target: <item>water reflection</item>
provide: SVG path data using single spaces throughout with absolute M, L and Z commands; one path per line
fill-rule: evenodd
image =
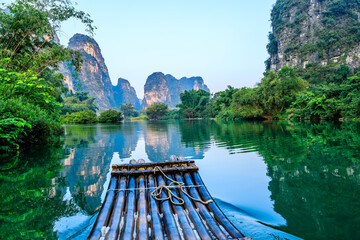
M 61 168 L 61 160 L 64 155 L 61 146 L 53 147 L 35 147 L 27 151 L 20 155 L 4 155 L 0 156 L 0 239 L 56 239 L 57 235 L 54 231 L 54 223 L 59 217 L 72 215 L 77 211 L 74 202 L 63 202 L 61 189 L 54 188 L 57 181 L 57 185 L 63 185 L 65 180 L 58 176 Z
M 1 202 L 0 223 L 0 236 L 11 236 L 8 238 L 53 239 L 64 239 L 81 233 L 85 236 L 90 227 L 92 217 L 96 215 L 107 187 L 110 165 L 134 158 L 144 158 L 148 161 L 163 161 L 173 154 L 196 160 L 202 177 L 208 188 L 222 208 L 240 229 L 257 239 L 296 239 L 295 235 L 305 239 L 360 239 L 360 205 L 358 200 L 360 196 L 360 128 L 358 123 L 331 124 L 327 123 L 257 122 L 244 122 L 236 123 L 208 121 L 141 121 L 139 122 L 127 122 L 117 125 L 101 125 L 67 126 L 63 145 L 53 148 L 37 148 L 15 157 L 0 157 Z

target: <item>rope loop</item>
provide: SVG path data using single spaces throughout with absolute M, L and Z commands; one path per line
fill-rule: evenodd
M 156 168 L 160 171 L 163 176 L 171 182 L 169 185 L 165 186 L 162 185 L 155 188 L 155 190 L 151 192 L 151 195 L 154 199 L 159 201 L 164 200 L 164 201 L 169 200 L 174 204 L 177 205 L 181 205 L 185 203 L 184 199 L 178 196 L 171 191 L 170 188 L 178 188 L 187 196 L 194 201 L 199 202 L 206 205 L 214 201 L 211 199 L 207 201 L 204 201 L 200 199 L 196 199 L 188 194 L 185 190 L 185 183 L 176 181 L 170 178 L 163 172 L 159 166 L 154 167 L 154 174 L 156 174 Z M 167 190 L 167 197 L 163 198 L 160 197 L 165 188 L 166 192 Z M 180 202 L 174 202 L 174 198 L 178 200 Z

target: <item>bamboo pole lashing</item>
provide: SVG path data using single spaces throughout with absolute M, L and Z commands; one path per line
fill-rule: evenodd
M 120 178 L 119 189 L 119 191 L 117 191 L 116 199 L 114 200 L 115 202 L 113 209 L 113 213 L 112 214 L 110 224 L 109 222 L 110 229 L 106 237 L 107 240 L 117 240 L 121 229 L 120 228 L 120 224 L 124 209 L 125 205 L 125 201 L 126 191 L 120 189 L 125 189 L 127 186 L 127 178 L 124 176 Z
M 164 223 L 164 227 L 167 235 L 167 238 L 171 240 L 176 240 L 181 239 L 174 217 L 173 212 L 170 205 L 170 201 L 161 201 L 160 204 L 160 209 L 163 215 L 162 219 Z M 165 185 L 165 181 L 161 175 L 157 175 L 157 178 L 158 186 Z M 164 192 L 163 191 L 161 197 L 164 198 L 166 197 L 166 193 Z
M 207 225 L 212 233 L 220 240 L 224 239 L 228 239 L 228 238 L 218 225 L 214 218 L 211 216 L 208 210 L 205 205 L 199 202 L 195 201 L 194 202 L 196 206 L 199 210 L 199 212 L 204 220 L 206 221 Z M 200 199 L 200 197 L 198 193 L 196 188 L 190 188 L 189 190 L 190 194 L 193 198 Z M 189 173 L 185 173 L 184 175 L 184 179 L 187 185 L 193 185 L 190 174 Z
M 125 219 L 123 230 L 121 233 L 121 235 L 120 239 L 133 239 L 134 226 L 135 224 L 134 218 L 136 202 L 135 190 L 130 190 L 128 191 L 127 192 L 126 208 L 125 217 L 124 215 Z M 128 183 L 129 188 L 135 188 L 135 179 L 134 177 L 130 177 L 129 184 Z
M 193 240 L 197 239 L 188 219 L 184 211 L 183 205 L 176 205 L 172 204 L 173 211 L 176 213 L 179 219 L 179 223 L 180 223 L 184 238 L 187 240 Z M 175 195 L 180 196 L 179 193 L 180 192 L 176 189 L 170 189 L 171 192 Z M 172 179 L 174 178 L 170 175 L 168 175 L 167 184 L 170 185 L 171 183 L 172 182 L 168 179 Z M 178 198 L 173 200 L 179 202 Z M 184 199 L 183 202 L 185 203 Z
M 164 240 L 164 232 L 163 227 L 161 221 L 159 207 L 157 201 L 148 194 L 149 204 L 149 211 L 151 214 L 151 219 L 150 223 L 151 227 L 151 233 L 152 239 Z M 148 187 L 153 188 L 151 187 L 155 187 L 155 179 L 153 175 L 154 174 L 149 174 L 148 177 Z
M 139 189 L 138 191 L 137 202 L 137 209 L 138 215 L 136 229 L 136 239 L 143 240 L 147 240 L 149 237 L 148 229 L 147 210 L 147 202 L 146 195 L 147 191 L 145 188 L 145 179 L 144 175 L 141 175 L 137 178 L 138 182 L 137 184 Z
M 223 213 L 220 209 L 215 202 L 212 202 L 208 204 L 208 208 L 213 212 L 216 219 L 230 234 L 232 237 L 237 238 L 243 238 L 244 236 L 239 230 L 234 227 L 234 226 L 229 220 Z M 205 200 L 209 199 L 213 199 L 204 184 L 199 173 L 195 172 L 193 175 L 193 177 L 195 184 L 200 185 L 202 185 L 198 188 L 200 196 Z
M 185 203 L 184 207 L 188 212 L 190 218 L 197 232 L 201 239 L 208 240 L 212 239 L 209 233 L 208 232 L 206 227 L 202 221 L 201 218 L 196 210 L 192 201 L 188 196 L 181 191 L 180 190 L 180 195 L 184 201 Z M 176 181 L 185 183 L 185 182 L 180 174 L 175 174 L 175 177 Z M 184 191 L 189 191 L 186 189 L 184 189 Z
M 100 211 L 95 222 L 91 232 L 88 238 L 90 240 L 97 240 L 101 237 L 102 233 L 101 229 L 105 226 L 106 227 L 107 222 L 108 222 L 111 215 L 111 210 L 113 203 L 113 201 L 115 194 L 114 190 L 106 193 L 106 196 Z M 112 176 L 110 180 L 109 187 L 113 187 L 115 188 L 117 187 L 118 179 L 116 176 Z

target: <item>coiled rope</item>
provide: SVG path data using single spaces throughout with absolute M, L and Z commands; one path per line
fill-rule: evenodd
M 188 197 L 194 201 L 199 202 L 203 204 L 208 204 L 214 201 L 212 200 L 204 201 L 200 199 L 196 199 L 188 194 L 185 190 L 185 183 L 176 181 L 166 176 L 166 174 L 162 171 L 160 167 L 156 166 L 154 169 L 154 174 L 156 173 L 156 169 L 157 169 L 161 172 L 163 176 L 171 182 L 169 185 L 165 186 L 162 185 L 155 188 L 155 190 L 151 192 L 151 196 L 156 200 L 160 201 L 165 200 L 163 201 L 170 200 L 173 204 L 177 205 L 181 205 L 185 203 L 184 199 L 178 196 L 171 191 L 170 188 L 179 188 L 181 192 L 182 192 Z M 162 198 L 160 197 L 164 189 L 167 191 L 167 196 L 166 198 Z M 174 202 L 173 198 L 177 199 L 180 202 Z

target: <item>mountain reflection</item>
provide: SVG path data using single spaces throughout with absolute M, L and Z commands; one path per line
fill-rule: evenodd
M 182 155 L 189 159 L 201 160 L 197 163 L 202 166 L 202 177 L 212 181 L 207 181 L 214 189 L 214 195 L 221 192 L 222 196 L 229 199 L 229 204 L 241 209 L 243 207 L 237 197 L 241 198 L 255 191 L 262 192 L 270 199 L 264 199 L 261 204 L 265 202 L 272 208 L 265 214 L 270 214 L 274 211 L 284 219 L 283 225 L 274 223 L 274 228 L 307 239 L 360 239 L 360 205 L 358 200 L 360 196 L 360 123 L 333 124 L 329 123 L 261 122 L 174 121 L 141 121 L 110 125 L 105 124 L 66 126 L 66 134 L 63 145 L 55 147 L 38 146 L 17 156 L 0 156 L 1 201 L 0 223 L 0 238 L 5 235 L 12 239 L 57 239 L 54 222 L 81 212 L 85 216 L 94 216 L 101 206 L 101 196 L 106 191 L 108 174 L 112 164 L 119 160 L 127 161 L 136 156 L 155 162 L 167 160 L 171 154 Z M 212 179 L 216 175 L 226 179 L 224 183 L 244 184 L 245 179 L 233 167 L 248 156 L 254 159 L 247 159 L 246 164 L 250 165 L 257 161 L 261 161 L 263 171 L 255 172 L 259 165 L 252 165 L 251 176 L 266 177 L 265 183 L 261 189 L 252 189 L 245 193 L 229 192 L 233 198 L 226 195 L 226 191 L 222 191 L 227 185 L 217 186 L 222 179 Z M 220 165 L 231 163 L 225 159 L 232 159 L 231 171 L 219 173 Z M 68 225 L 77 226 L 76 221 Z M 71 236 L 71 232 L 61 236 Z M 252 211 L 247 205 L 244 209 Z M 239 164 L 243 169 L 247 165 Z
M 171 154 L 182 155 L 191 159 L 204 159 L 204 154 L 211 146 L 211 142 L 215 143 L 217 147 L 228 149 L 230 154 L 245 152 L 256 152 L 263 157 L 268 169 L 267 174 L 271 179 L 268 188 L 271 192 L 271 198 L 274 202 L 274 210 L 286 219 L 287 225 L 277 228 L 301 237 L 315 239 L 343 237 L 350 233 L 354 236 L 360 237 L 359 230 L 355 230 L 360 224 L 360 207 L 357 200 L 360 196 L 360 173 L 359 169 L 360 143 L 359 124 L 351 123 L 338 125 L 327 123 L 316 124 L 306 123 L 272 122 L 242 122 L 238 123 L 230 122 L 225 123 L 212 121 L 148 121 L 146 122 L 126 122 L 120 125 L 68 126 L 65 141 L 65 146 L 69 151 L 69 155 L 64 161 L 64 167 L 62 174 L 66 181 L 74 199 L 78 206 L 89 214 L 93 214 L 101 205 L 101 196 L 114 152 L 118 152 L 121 159 L 129 158 L 136 149 L 139 142 L 142 138 L 145 144 L 145 149 L 137 149 L 138 152 L 144 151 L 149 160 L 155 162 L 167 160 Z
M 193 140 L 191 144 L 188 144 L 186 136 L 187 134 L 191 134 L 195 139 L 198 135 L 197 134 L 201 129 L 196 125 L 192 124 L 192 121 L 167 121 L 169 122 L 161 121 L 148 121 L 146 125 L 145 136 L 145 147 L 146 153 L 150 161 L 156 162 L 163 161 L 169 159 L 170 155 L 182 155 L 187 158 L 192 159 L 203 159 L 204 157 L 205 148 L 203 146 L 204 141 L 201 139 Z M 209 135 L 210 133 L 208 130 L 207 132 Z M 210 141 L 210 134 L 208 139 Z M 200 140 L 201 144 L 198 144 Z

